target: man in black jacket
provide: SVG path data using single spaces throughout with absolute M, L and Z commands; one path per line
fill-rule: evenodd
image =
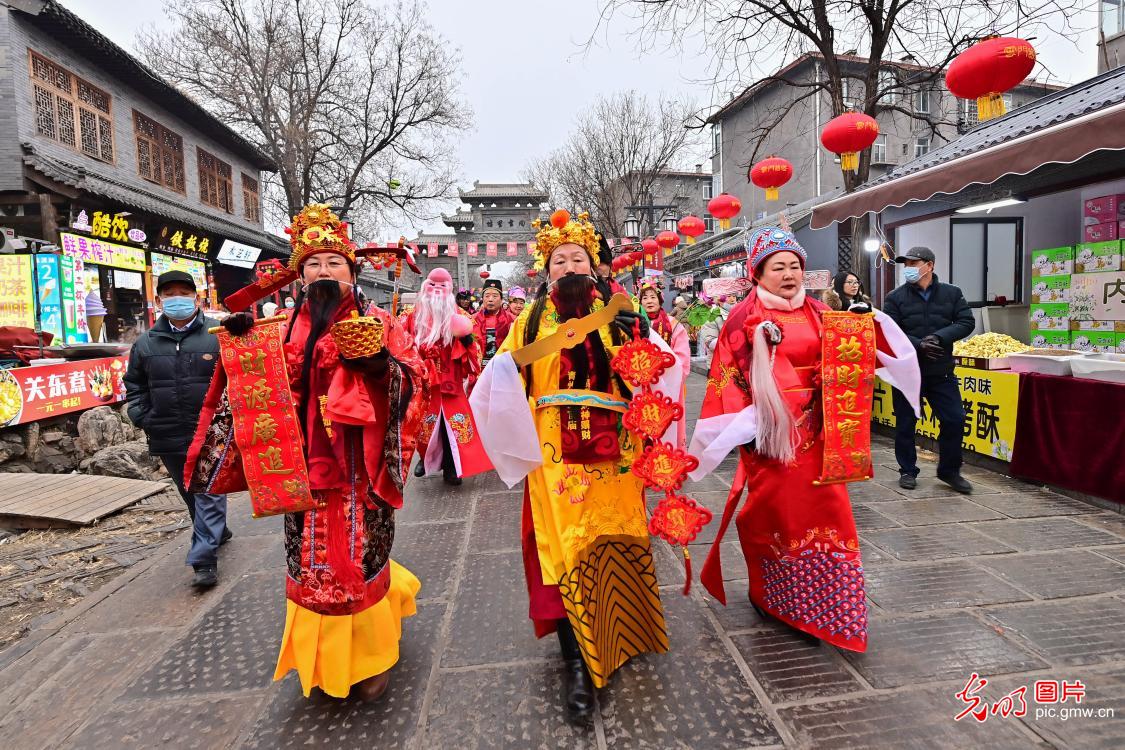
M 184 484 L 184 471 L 187 454 L 219 355 L 218 338 L 207 330 L 219 322 L 205 317 L 199 308 L 196 285 L 191 275 L 181 271 L 169 271 L 158 276 L 156 292 L 161 315 L 152 328 L 133 344 L 125 379 L 129 417 L 148 437 L 150 453 L 162 460 L 187 506 L 193 522 L 193 534 L 187 562 L 195 570 L 192 586 L 207 588 L 216 585 L 218 547 L 232 536 L 226 525 L 227 501 L 225 495 L 187 493 Z
M 960 493 L 970 494 L 972 485 L 961 476 L 964 412 L 952 355 L 953 343 L 970 335 L 975 327 L 975 319 L 961 290 L 956 286 L 940 282 L 934 272 L 935 255 L 928 247 L 914 247 L 895 259 L 897 263 L 903 263 L 906 282 L 887 296 L 883 309 L 909 337 L 918 352 L 922 378 L 921 395 L 929 404 L 940 424 L 937 477 Z M 899 486 L 905 489 L 915 489 L 918 472 L 915 439 L 916 417 L 905 396 L 895 388 L 893 398 L 896 423 L 895 451 L 900 473 Z

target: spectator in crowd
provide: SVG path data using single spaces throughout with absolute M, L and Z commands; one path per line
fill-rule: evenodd
M 713 320 L 703 324 L 700 328 L 698 338 L 701 356 L 710 357 L 713 353 L 723 326 L 731 310 L 738 301 L 736 297 L 729 295 L 722 298 L 718 306 L 719 316 Z
M 200 309 L 196 286 L 191 274 L 175 270 L 159 275 L 156 287 L 156 299 L 161 315 L 151 329 L 133 344 L 125 379 L 129 418 L 146 433 L 151 454 L 162 460 L 188 508 L 193 524 L 192 540 L 186 561 L 195 571 L 192 585 L 201 588 L 213 587 L 217 582 L 218 547 L 233 536 L 226 525 L 227 500 L 225 495 L 187 493 L 184 483 L 184 470 L 188 451 L 219 354 L 218 338 L 208 330 L 218 322 L 204 316 Z
M 688 305 L 686 299 L 681 295 L 677 295 L 674 300 L 672 310 L 670 314 L 676 321 L 681 322 L 683 317 L 686 313 Z
M 519 317 L 523 310 L 526 304 L 526 291 L 519 287 L 514 287 L 509 291 L 508 298 L 508 309 L 514 317 Z
M 268 318 L 273 317 L 276 313 L 278 306 L 273 300 L 268 300 L 262 304 L 262 314 L 264 318 Z
M 823 292 L 822 301 L 834 310 L 849 310 L 855 307 L 857 311 L 871 311 L 871 299 L 865 294 L 859 278 L 855 273 L 843 271 L 835 275 L 831 287 Z
M 959 493 L 972 493 L 972 485 L 961 476 L 964 411 L 957 380 L 954 374 L 953 343 L 970 335 L 975 327 L 974 317 L 960 288 L 940 281 L 934 272 L 935 255 L 928 247 L 914 247 L 894 260 L 905 265 L 904 274 L 905 282 L 887 296 L 883 309 L 908 336 L 918 352 L 922 380 L 921 394 L 939 420 L 939 458 L 936 476 Z M 905 396 L 895 388 L 893 398 L 896 423 L 895 451 L 900 473 L 899 486 L 907 490 L 916 488 L 918 472 L 915 439 L 916 416 Z

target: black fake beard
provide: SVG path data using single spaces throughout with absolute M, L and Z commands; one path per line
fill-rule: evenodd
M 335 315 L 341 299 L 340 285 L 336 280 L 322 279 L 306 285 L 304 304 L 308 306 L 310 317 L 310 331 L 305 345 L 304 360 L 302 371 L 302 380 L 307 383 L 312 365 L 313 354 L 316 344 L 328 329 Z
M 586 315 L 590 309 L 593 297 L 594 282 L 589 276 L 574 274 L 568 274 L 558 279 L 554 292 L 556 306 L 560 315 L 564 319 Z

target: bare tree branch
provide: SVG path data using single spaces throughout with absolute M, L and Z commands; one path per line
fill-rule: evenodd
M 377 222 L 432 218 L 440 209 L 439 202 L 454 194 L 456 157 L 453 136 L 465 128 L 471 114 L 458 95 L 459 54 L 425 21 L 425 6 L 414 0 L 376 7 L 363 0 L 203 0 L 187 3 L 165 2 L 165 12 L 172 22 L 171 29 L 142 31 L 136 46 L 151 68 L 198 100 L 278 163 L 278 173 L 267 177 L 263 201 L 272 220 L 283 220 L 311 201 L 329 202 L 363 231 L 373 231 Z

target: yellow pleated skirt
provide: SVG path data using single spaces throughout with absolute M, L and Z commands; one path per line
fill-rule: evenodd
M 347 696 L 352 685 L 388 670 L 398 661 L 402 619 L 416 614 L 415 597 L 420 589 L 420 581 L 408 570 L 391 560 L 389 591 L 380 602 L 356 614 L 339 616 L 321 615 L 287 600 L 285 627 L 274 679 L 280 680 L 291 670 L 297 670 L 306 698 L 316 686 L 331 697 L 343 698 Z

